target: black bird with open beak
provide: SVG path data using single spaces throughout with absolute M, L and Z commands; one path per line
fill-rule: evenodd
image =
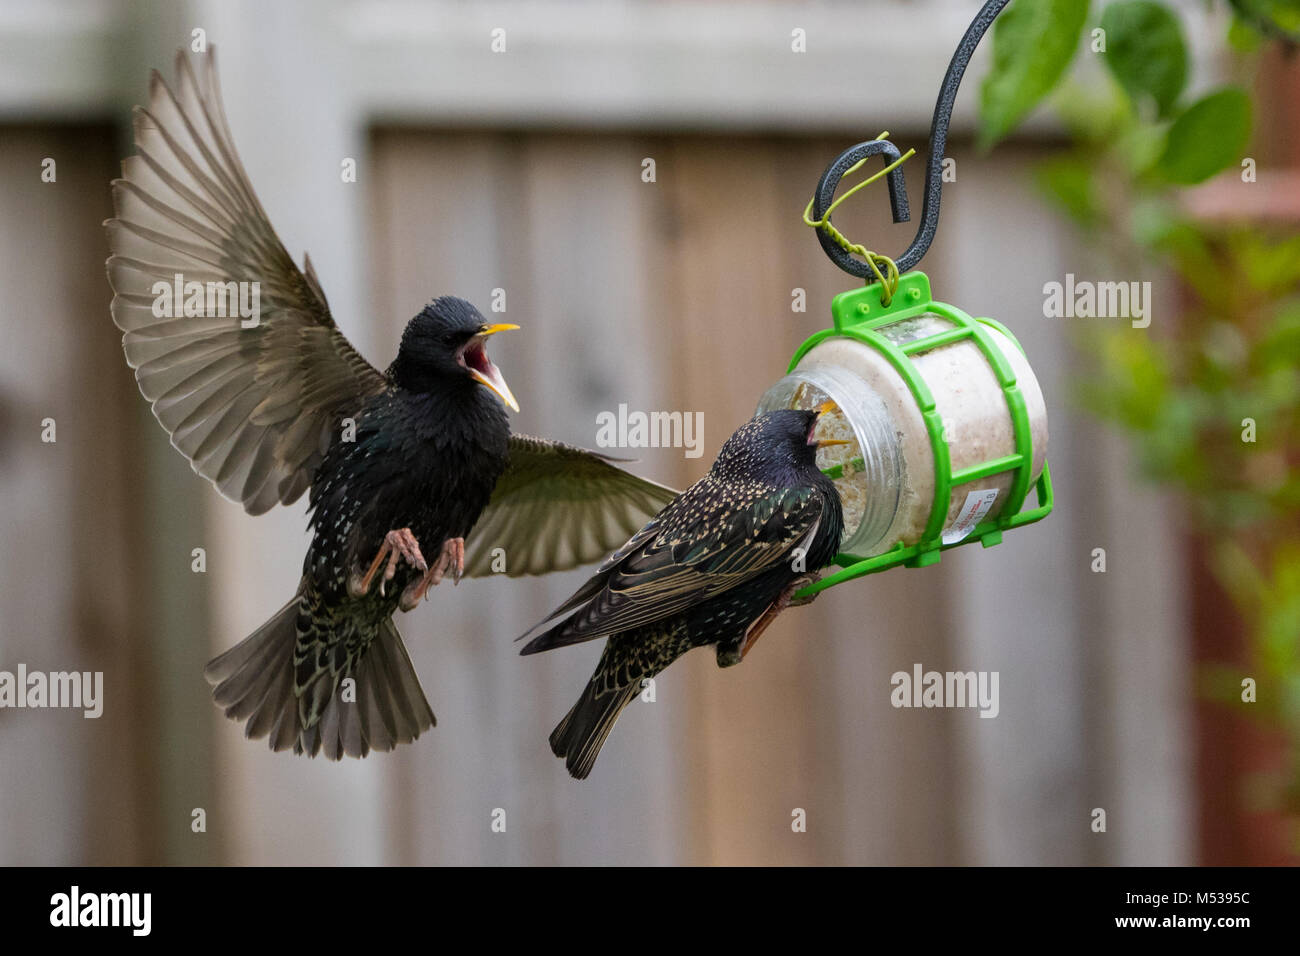
M 583 694 L 549 737 L 552 749 L 576 779 L 586 778 L 620 713 L 642 689 L 643 684 L 693 647 L 714 646 L 720 668 L 740 663 L 775 617 L 794 602 L 794 592 L 817 578 L 816 572 L 831 562 L 839 549 L 843 524 L 841 502 L 833 483 L 816 467 L 816 448 L 845 442 L 815 439 L 816 419 L 828 406 L 813 410 L 778 410 L 755 417 L 727 439 L 709 473 L 670 503 L 603 564 L 586 584 L 529 633 L 559 618 L 563 619 L 530 641 L 521 651 L 525 655 L 608 636 L 604 652 Z
M 227 128 L 211 53 L 198 59 L 197 73 L 181 52 L 175 94 L 154 72 L 148 108 L 135 110 L 136 155 L 127 159 L 113 189 L 116 217 L 107 222 L 112 312 L 140 388 L 175 445 L 221 493 L 257 515 L 310 491 L 312 540 L 296 595 L 260 629 L 206 667 L 216 700 L 253 737 L 269 736 L 271 748 L 336 758 L 392 749 L 433 725 L 434 718 L 392 619 L 394 610 L 410 610 L 445 575 L 487 575 L 495 549 L 503 549 L 508 576 L 567 569 L 601 558 L 673 496 L 674 491 L 623 472 L 597 453 L 510 433 L 505 409 L 519 406 L 485 348 L 492 335 L 517 326 L 490 323 L 466 300 L 445 296 L 430 303 L 406 326 L 396 358 L 383 374 L 360 356 L 338 329 L 309 260 L 299 272 L 277 237 L 248 181 Z M 223 303 L 246 282 L 260 288 L 260 314 L 250 328 L 226 309 L 159 308 L 158 288 L 192 280 L 223 291 Z

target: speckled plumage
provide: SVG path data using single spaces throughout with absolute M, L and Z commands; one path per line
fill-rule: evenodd
M 605 563 L 589 581 L 542 623 L 564 618 L 528 643 L 522 653 L 529 654 L 603 636 L 609 637 L 599 663 L 581 698 L 550 736 L 551 747 L 576 778 L 586 777 L 621 710 L 640 692 L 642 680 L 653 677 L 692 647 L 715 646 L 719 667 L 739 663 L 752 628 L 780 610 L 793 587 L 834 559 L 842 533 L 842 508 L 833 484 L 815 465 L 816 445 L 810 441 L 817 413 L 792 409 L 758 416 L 730 436 L 708 474 L 672 502 Z
M 174 90 L 155 70 L 150 79 L 148 106 L 135 108 L 136 155 L 127 158 L 113 187 L 114 217 L 106 222 L 113 321 L 122 331 L 125 357 L 157 419 L 197 473 L 253 516 L 296 501 L 310 488 L 313 538 L 297 593 L 269 621 L 205 668 L 216 702 L 253 737 L 268 737 L 272 749 L 355 757 L 412 740 L 435 721 L 391 617 L 395 609 L 412 607 L 446 567 L 474 576 L 540 574 L 598 560 L 673 496 L 673 490 L 622 471 L 602 455 L 550 441 L 510 435 L 502 403 L 515 400 L 482 346 L 486 337 L 510 325 L 489 325 L 467 301 L 450 297 L 435 300 L 407 325 L 396 360 L 383 374 L 363 358 L 338 328 L 309 259 L 298 269 L 274 231 L 239 159 L 222 107 L 213 49 L 195 57 L 178 52 Z M 396 535 L 403 560 L 374 584 L 366 574 L 354 595 L 351 580 Z M 432 573 L 417 580 L 410 561 L 425 557 Z M 185 288 L 168 306 L 157 292 Z M 243 314 L 256 289 L 256 314 Z
M 347 592 L 348 578 L 372 559 L 390 529 L 408 528 L 431 556 L 449 539 L 468 536 L 506 465 L 510 429 L 501 400 L 473 380 L 448 370 L 441 376 L 403 375 L 403 362 L 413 362 L 408 334 L 398 359 L 388 371 L 389 387 L 366 400 L 355 417 L 354 441 L 334 440 L 318 468 L 310 490 L 312 542 L 304 562 L 301 604 L 310 609 L 311 626 L 300 629 L 294 652 L 294 688 L 302 728 L 314 727 L 342 677 L 351 672 L 398 608 L 401 592 L 422 573 L 403 561 L 392 580 L 354 599 Z M 459 344 L 487 323 L 469 303 L 448 297 L 437 301 L 411 323 L 435 322 Z M 438 306 L 455 309 L 439 323 Z
M 208 673 L 228 711 L 246 696 L 261 696 L 261 704 L 250 713 L 249 734 L 267 724 L 274 748 L 282 743 L 300 753 L 362 756 L 374 745 L 410 741 L 435 721 L 416 680 L 401 677 L 389 689 L 362 685 L 360 664 L 392 628 L 394 646 L 388 651 L 399 661 L 405 655 L 391 622 L 404 589 L 423 574 L 406 562 L 399 563 L 394 578 L 359 595 L 349 594 L 348 580 L 378 552 L 388 531 L 406 527 L 432 555 L 449 539 L 468 536 L 509 459 L 509 425 L 500 399 L 460 369 L 456 351 L 488 325 L 480 313 L 464 300 L 443 296 L 410 321 L 396 359 L 385 374 L 385 388 L 365 398 L 328 447 L 312 479 L 310 495 L 312 537 L 296 599 L 287 607 L 282 628 L 294 630 L 292 657 L 248 667 L 266 640 L 288 642 L 281 634 L 255 636 L 210 664 Z M 262 694 L 262 671 L 286 666 L 293 674 L 285 694 Z M 353 699 L 364 707 L 348 707 L 339 690 L 346 677 L 358 680 Z

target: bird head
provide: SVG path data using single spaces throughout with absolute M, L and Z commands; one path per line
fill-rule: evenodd
M 755 478 L 789 484 L 803 483 L 800 476 L 820 472 L 816 463 L 816 451 L 820 447 L 847 443 L 839 439 L 817 439 L 815 435 L 818 418 L 832 405 L 828 402 L 815 409 L 779 409 L 756 416 L 733 434 L 724 445 L 714 465 L 715 471 L 725 478 Z
M 497 332 L 519 328 L 510 323 L 490 324 L 468 300 L 444 295 L 434 300 L 409 322 L 403 334 L 397 356 L 388 372 L 399 386 L 418 392 L 431 391 L 458 381 L 488 388 L 505 404 L 518 412 L 519 407 L 501 373 L 487 356 L 486 340 Z

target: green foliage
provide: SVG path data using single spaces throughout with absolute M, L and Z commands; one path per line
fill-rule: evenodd
M 1048 160 L 1041 164 L 1035 173 L 1038 184 L 1076 224 L 1085 227 L 1095 226 L 1101 218 L 1101 204 L 1094 187 L 1093 172 L 1086 159 L 1076 154 L 1065 154 Z
M 988 148 L 1009 133 L 1058 82 L 1074 56 L 1088 11 L 1088 0 L 1022 0 L 1008 7 L 995 23 L 993 30 L 993 67 L 982 87 L 981 123 L 979 137 L 981 147 Z
M 1105 32 L 1106 46 L 1104 61 L 1132 101 L 1139 103 L 1148 98 L 1154 102 L 1159 116 L 1167 115 L 1183 90 L 1187 73 L 1187 55 L 1179 21 L 1165 6 L 1150 0 L 1123 0 L 1106 7 L 1099 24 Z
M 1173 234 L 1169 264 L 1203 263 L 1202 253 L 1208 253 L 1220 272 L 1208 286 L 1213 293 L 1183 314 L 1178 338 L 1154 336 L 1129 330 L 1093 335 L 1086 340 L 1095 360 L 1095 372 L 1079 389 L 1085 407 L 1137 438 L 1135 449 L 1144 473 L 1153 480 L 1180 488 L 1189 495 L 1197 526 L 1213 533 L 1245 532 L 1264 542 L 1289 531 L 1300 503 L 1300 478 L 1286 464 L 1300 433 L 1300 300 L 1294 296 L 1296 264 L 1274 255 L 1264 269 L 1253 254 L 1266 241 L 1257 231 L 1241 228 L 1214 238 L 1208 249 L 1190 251 L 1184 235 Z M 1254 441 L 1243 441 L 1246 419 L 1254 423 Z M 1300 236 L 1278 242 L 1294 252 Z
M 1188 185 L 1202 182 L 1226 168 L 1239 162 L 1249 137 L 1251 121 L 1251 107 L 1249 99 L 1243 91 L 1231 87 L 1206 95 L 1177 116 L 1166 134 L 1163 150 L 1155 166 L 1155 171 L 1170 183 Z
M 1180 189 L 1239 166 L 1251 134 L 1251 103 L 1245 91 L 1227 86 L 1188 104 L 1181 102 L 1188 60 L 1175 15 L 1167 4 L 1138 0 L 1118 0 L 1100 14 L 1107 42 L 1104 62 L 1117 82 L 1101 91 L 1067 79 L 1062 62 L 1043 64 L 1042 50 L 1027 48 L 1047 33 L 1076 36 L 1080 26 L 1073 21 L 1050 30 L 1034 14 L 1003 37 L 986 90 L 982 137 L 987 143 L 1008 134 L 1030 107 L 1058 88 L 1053 101 L 1072 138 L 1070 147 L 1039 166 L 1036 179 L 1045 195 L 1126 273 L 1143 268 L 1174 274 L 1183 286 L 1175 327 L 1092 326 L 1080 334 L 1091 365 L 1077 387 L 1083 406 L 1127 435 L 1144 477 L 1183 494 L 1191 524 L 1209 547 L 1213 574 L 1232 599 L 1250 638 L 1249 671 L 1224 663 L 1201 674 L 1201 686 L 1229 705 L 1241 707 L 1240 682 L 1245 673 L 1258 679 L 1259 697 L 1249 712 L 1284 730 L 1292 744 L 1289 778 L 1271 784 L 1271 802 L 1300 817 L 1300 489 L 1300 234 L 1294 225 L 1228 224 L 1194 218 L 1180 200 Z M 1300 0 L 1233 0 L 1232 48 L 1249 53 L 1280 38 L 1300 37 Z
M 1257 36 L 1281 38 L 1293 41 L 1300 40 L 1300 2 L 1296 0 L 1230 0 L 1238 22 L 1244 29 L 1255 32 Z

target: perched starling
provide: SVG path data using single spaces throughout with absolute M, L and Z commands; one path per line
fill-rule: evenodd
M 392 749 L 433 725 L 434 719 L 391 616 L 412 607 L 444 576 L 489 574 L 495 549 L 503 549 L 508 576 L 569 568 L 601 558 L 673 496 L 672 490 L 632 476 L 596 453 L 510 433 L 504 406 L 518 407 L 504 379 L 485 351 L 487 338 L 514 325 L 490 324 L 466 300 L 439 297 L 409 322 L 393 364 L 383 374 L 361 357 L 338 330 L 309 260 L 299 272 L 277 237 L 253 191 L 227 129 L 211 54 L 193 67 L 181 53 L 175 94 L 154 72 L 148 109 L 135 109 L 136 154 L 112 186 L 117 217 L 107 222 L 112 312 L 140 388 L 175 445 L 220 492 L 255 515 L 310 492 L 312 540 L 297 593 L 265 625 L 207 666 L 216 701 L 254 737 L 269 736 L 271 748 L 336 758 Z M 248 283 L 261 291 L 256 322 L 228 307 Z M 193 300 L 189 283 L 210 290 Z M 164 301 L 172 285 L 184 294 Z
M 601 566 L 593 577 L 537 627 L 564 618 L 524 646 L 524 655 L 609 635 L 603 654 L 583 694 L 550 736 L 550 745 L 575 778 L 585 778 L 623 708 L 641 691 L 643 679 L 653 677 L 691 648 L 714 645 L 719 667 L 740 662 L 770 623 L 837 553 L 842 531 L 842 506 L 832 481 L 817 468 L 815 456 L 818 445 L 842 444 L 840 440 L 817 441 L 813 435 L 820 410 L 778 410 L 754 418 L 729 437 L 708 474 L 670 503 Z

